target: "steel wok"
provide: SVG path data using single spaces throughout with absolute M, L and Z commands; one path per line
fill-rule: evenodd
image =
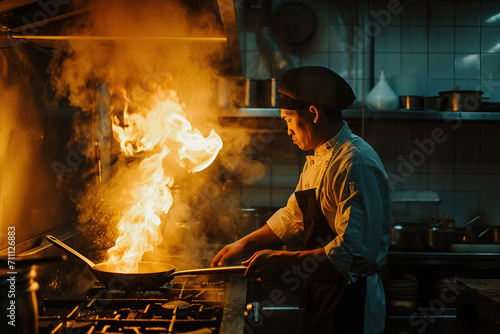
M 75 250 L 51 235 L 45 236 L 52 244 L 87 264 L 98 281 L 104 285 L 109 289 L 118 290 L 140 290 L 144 291 L 158 288 L 168 282 L 176 276 L 194 274 L 202 274 L 225 273 L 233 272 L 236 273 L 243 272 L 247 267 L 241 266 L 195 269 L 179 271 L 175 272 L 175 267 L 169 264 L 143 261 L 138 264 L 139 268 L 138 273 L 121 273 L 109 269 L 109 265 L 105 263 L 96 264 Z

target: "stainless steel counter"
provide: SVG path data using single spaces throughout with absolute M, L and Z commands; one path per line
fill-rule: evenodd
M 246 305 L 247 283 L 245 278 L 241 276 L 235 276 L 230 278 L 223 315 L 221 323 L 220 334 L 244 333 L 245 322 L 244 313 L 244 305 Z
M 499 333 L 500 329 L 500 325 L 498 321 L 500 318 L 500 279 L 477 279 L 471 280 L 464 279 L 457 282 L 459 291 L 457 309 L 457 333 L 461 334 L 470 333 Z
M 411 263 L 411 265 L 442 266 L 460 266 L 460 268 L 468 268 L 469 270 L 480 269 L 489 269 L 498 268 L 500 271 L 500 253 L 464 253 L 442 252 L 412 252 L 390 251 L 388 257 L 388 262 L 391 265 L 407 265 Z

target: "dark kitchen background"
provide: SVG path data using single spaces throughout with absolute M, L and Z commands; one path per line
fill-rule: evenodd
M 456 89 L 482 90 L 491 102 L 500 101 L 500 51 L 498 38 L 500 31 L 500 5 L 495 1 L 353 1 L 349 2 L 311 1 L 306 3 L 316 12 L 318 20 L 317 30 L 308 44 L 298 51 L 288 53 L 293 66 L 319 65 L 328 67 L 340 74 L 351 84 L 357 97 L 354 109 L 360 109 L 364 98 L 383 71 L 391 87 L 397 95 L 413 95 L 436 96 L 438 92 Z M 364 136 L 380 155 L 387 171 L 393 175 L 395 190 L 430 190 L 438 192 L 441 199 L 440 212 L 455 218 L 456 224 L 461 226 L 480 213 L 488 223 L 497 224 L 500 219 L 497 205 L 500 201 L 500 138 L 498 134 L 498 122 L 488 119 L 476 121 L 437 121 L 431 117 L 406 119 L 381 118 L 365 119 Z M 295 187 L 304 159 L 300 151 L 287 141 L 286 134 L 279 134 L 265 152 L 267 174 L 258 183 L 242 189 L 244 206 L 282 206 Z M 414 142 L 432 138 L 432 130 L 442 128 L 447 139 L 435 146 L 435 150 L 404 177 L 404 181 L 396 177 L 403 158 L 408 161 L 413 151 L 420 149 Z M 246 31 L 242 36 L 246 76 L 253 78 L 264 78 L 261 53 L 256 42 L 256 32 Z M 388 3 L 393 3 L 399 14 L 391 14 L 388 9 Z M 378 20 L 371 14 L 372 10 L 378 15 Z M 370 36 L 373 36 L 373 44 L 368 43 Z
M 338 72 L 352 85 L 357 97 L 353 110 L 362 110 L 363 99 L 378 80 L 382 70 L 395 94 L 433 96 L 444 90 L 463 89 L 482 90 L 492 103 L 500 100 L 500 50 L 497 45 L 500 28 L 497 1 L 355 1 L 341 4 L 328 1 L 303 2 L 316 18 L 315 29 L 298 45 L 287 44 L 286 37 L 276 37 L 270 47 L 257 42 L 263 33 L 255 23 L 259 2 L 236 2 L 244 75 L 248 79 L 267 80 L 284 68 L 309 65 L 326 66 Z M 480 213 L 485 224 L 497 224 L 500 218 L 496 205 L 500 200 L 500 140 L 494 113 L 472 119 L 437 120 L 432 115 L 409 118 L 405 116 L 369 117 L 347 111 L 346 116 L 358 134 L 364 136 L 380 155 L 392 179 L 395 190 L 430 190 L 438 192 L 441 202 L 440 213 L 453 217 L 459 227 Z M 29 50 L 33 56 L 15 50 L 4 35 L 2 42 L 2 72 L 4 79 L 6 101 L 16 101 L 19 112 L 15 112 L 4 103 L 2 178 L 2 209 L 6 222 L 31 221 L 36 217 L 37 223 L 30 230 L 31 236 L 42 233 L 46 224 L 53 226 L 66 223 L 62 217 L 65 207 L 57 204 L 71 199 L 57 197 L 61 189 L 53 189 L 57 177 L 68 173 L 84 162 L 78 149 L 87 149 L 85 142 L 78 147 L 68 147 L 65 140 L 71 136 L 72 109 L 51 104 L 49 84 L 42 67 L 50 56 L 39 50 Z M 295 187 L 305 156 L 290 141 L 284 131 L 276 131 L 272 135 L 254 139 L 258 144 L 253 147 L 254 158 L 264 163 L 265 175 L 253 183 L 240 185 L 241 207 L 282 207 Z M 412 164 L 416 150 L 422 150 L 414 143 L 431 139 L 434 129 L 443 129 L 443 141 L 435 144 L 422 161 Z M 272 47 L 282 55 L 278 71 L 270 67 L 265 53 Z M 274 1 L 267 19 L 259 21 L 271 26 L 273 13 L 280 13 L 285 2 Z M 14 40 L 13 46 L 25 47 L 22 41 Z M 17 56 L 22 55 L 15 65 L 8 65 Z M 39 109 L 43 103 L 48 104 L 44 110 Z M 273 126 L 263 123 L 264 130 Z M 20 91 L 16 86 L 30 87 Z M 282 19 L 284 25 L 292 23 Z
M 182 234 L 197 235 L 204 218 L 217 220 L 217 224 L 204 225 L 206 248 L 197 249 L 205 258 L 202 267 L 219 247 L 262 225 L 275 209 L 282 207 L 294 190 L 307 154 L 294 146 L 277 116 L 275 89 L 282 72 L 289 68 L 311 65 L 325 66 L 337 72 L 351 84 L 358 100 L 343 114 L 353 131 L 367 140 L 381 156 L 395 193 L 437 195 L 438 201 L 430 204 L 440 218 L 450 226 L 461 228 L 477 217 L 478 232 L 494 231 L 492 242 L 453 254 L 446 248 L 433 253 L 424 247 L 392 249 L 383 277 L 389 299 L 388 332 L 449 333 L 456 331 L 457 306 L 455 301 L 439 307 L 431 316 L 418 315 L 422 326 L 410 325 L 408 319 L 421 306 L 428 307 L 444 288 L 443 282 L 456 282 L 457 277 L 493 279 L 500 276 L 499 242 L 500 208 L 500 1 L 428 0 L 278 1 L 200 1 L 183 1 L 193 13 L 207 9 L 215 12 L 215 37 L 227 36 L 227 54 L 215 65 L 220 71 L 213 92 L 210 120 L 217 120 L 221 127 L 238 129 L 246 143 L 235 160 L 243 168 L 219 172 L 219 159 L 207 171 L 208 178 L 219 187 L 205 197 L 215 209 L 199 214 L 195 225 L 182 225 Z M 91 133 L 75 133 L 75 124 L 85 121 L 70 101 L 55 97 L 47 67 L 61 42 L 12 38 L 12 27 L 24 27 L 13 35 L 56 35 L 62 27 L 89 10 L 82 1 L 62 1 L 46 2 L 3 0 L 0 4 L 0 93 L 0 112 L 0 255 L 7 256 L 7 233 L 9 225 L 16 228 L 16 254 L 30 255 L 47 249 L 46 233 L 52 233 L 91 254 L 93 250 L 103 251 L 102 244 L 90 237 L 107 231 L 97 224 L 94 235 L 79 224 L 79 201 L 90 175 L 109 172 L 99 166 L 93 142 L 108 143 L 113 137 L 97 138 Z M 365 99 L 380 79 L 382 73 L 395 94 L 434 97 L 443 91 L 470 90 L 483 91 L 483 109 L 475 111 L 448 111 L 435 108 L 372 110 Z M 56 292 L 67 295 L 62 266 L 53 265 L 39 269 L 40 297 Z M 96 115 L 106 116 L 106 88 L 104 84 L 95 90 L 101 94 Z M 148 73 L 163 72 L 156 64 L 149 64 Z M 86 279 L 78 283 L 79 288 L 94 277 L 86 271 Z M 286 316 L 275 321 L 296 324 Z M 68 271 L 81 272 L 83 267 L 75 266 Z M 57 276 L 58 282 L 51 282 L 50 272 Z M 389 298 L 399 294 L 412 298 Z M 49 254 L 58 254 L 58 250 L 48 250 Z M 489 332 L 481 327 L 477 332 Z

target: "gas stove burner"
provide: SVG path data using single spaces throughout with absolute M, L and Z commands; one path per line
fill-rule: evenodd
M 194 310 L 193 311 L 192 306 L 189 302 L 182 300 L 172 300 L 162 305 L 162 308 L 168 311 L 169 314 L 170 313 L 169 317 L 175 315 L 179 317 L 186 317 L 193 314 Z
M 227 281 L 199 276 L 184 276 L 174 278 L 168 288 L 164 286 L 152 291 L 119 291 L 109 290 L 99 285 L 95 285 L 87 291 L 86 298 L 73 300 L 49 299 L 43 301 L 43 306 L 39 315 L 39 334 L 58 333 L 66 333 L 68 329 L 84 325 L 82 333 L 137 333 L 128 331 L 133 328 L 144 334 L 172 333 L 176 332 L 189 333 L 209 329 L 206 333 L 219 333 L 225 305 L 228 286 Z
M 191 305 L 189 302 L 181 300 L 172 300 L 174 301 L 170 301 L 162 305 L 163 308 L 168 309 L 174 309 L 183 310 L 187 309 L 191 307 Z

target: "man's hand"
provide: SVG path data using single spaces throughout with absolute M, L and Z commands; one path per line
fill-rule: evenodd
M 283 243 L 269 227 L 266 223 L 261 228 L 238 240 L 226 246 L 216 254 L 211 263 L 211 267 L 225 266 L 241 259 L 255 251 L 265 248 L 281 246 Z
M 288 270 L 295 272 L 300 271 L 302 279 L 308 278 L 315 281 L 330 281 L 344 279 L 325 254 L 324 247 L 318 249 L 292 252 L 286 251 L 277 251 L 265 250 L 257 252 L 249 259 L 241 263 L 248 268 L 245 273 L 246 278 L 256 277 L 266 281 L 274 281 L 282 279 L 283 274 Z
M 275 281 L 280 279 L 285 271 L 290 269 L 293 265 L 298 263 L 298 252 L 264 250 L 256 252 L 250 259 L 242 262 L 242 266 L 247 266 L 247 269 L 244 276 L 247 278 L 255 277 L 267 281 Z
M 219 251 L 212 260 L 210 266 L 213 267 L 224 266 L 230 264 L 243 257 L 245 252 L 245 245 L 242 239 L 240 239 L 226 246 Z

